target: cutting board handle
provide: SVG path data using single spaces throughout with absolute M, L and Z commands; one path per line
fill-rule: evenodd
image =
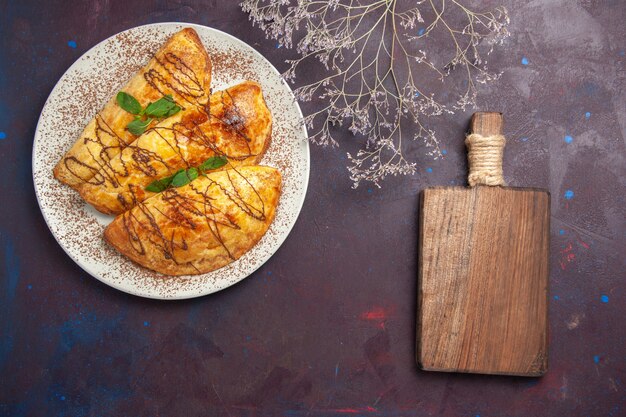
M 471 187 L 478 185 L 497 186 L 501 186 L 506 185 L 503 176 L 502 159 L 506 141 L 502 133 L 503 129 L 503 118 L 502 113 L 496 112 L 477 112 L 472 116 L 470 128 L 471 132 L 466 138 L 465 143 L 468 149 L 468 157 L 469 169 L 468 182 Z

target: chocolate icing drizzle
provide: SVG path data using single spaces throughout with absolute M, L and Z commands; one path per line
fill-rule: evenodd
M 191 262 L 178 262 L 175 252 L 189 250 L 188 244 L 181 229 L 196 230 L 205 222 L 211 235 L 222 247 L 230 259 L 236 259 L 225 243 L 222 233 L 223 228 L 241 229 L 232 216 L 214 204 L 216 197 L 209 194 L 217 192 L 234 204 L 246 215 L 260 221 L 266 221 L 265 204 L 258 191 L 246 177 L 236 167 L 223 172 L 229 182 L 222 184 L 205 175 L 206 181 L 198 182 L 193 182 L 184 188 L 187 192 L 183 193 L 180 189 L 169 189 L 160 194 L 159 198 L 164 203 L 159 206 L 155 205 L 155 200 L 148 200 L 152 203 L 139 202 L 134 209 L 126 212 L 120 217 L 132 249 L 140 256 L 146 255 L 144 239 L 160 251 L 165 259 L 173 262 L 177 265 L 185 264 L 197 269 Z M 157 219 L 158 213 L 177 227 L 166 227 L 172 232 L 169 236 Z M 242 196 L 243 187 L 251 190 L 248 200 Z M 240 177 L 240 181 L 234 181 L 235 177 Z
M 179 57 L 172 53 L 166 53 L 164 59 L 160 59 L 155 55 L 155 59 L 159 66 L 163 69 L 170 75 L 174 82 L 169 82 L 163 74 L 155 69 L 151 69 L 144 73 L 144 79 L 155 89 L 163 95 L 171 94 L 172 91 L 189 104 L 193 106 L 200 106 L 200 101 L 205 95 L 205 91 L 202 84 L 198 79 L 194 71 L 183 62 Z M 180 100 L 176 100 L 183 111 L 186 108 L 180 102 Z
M 183 111 L 185 107 L 184 101 L 187 107 L 191 106 L 204 110 L 208 97 L 204 87 L 197 75 L 182 59 L 173 53 L 169 52 L 160 57 L 155 55 L 157 66 L 143 73 L 144 78 L 148 84 L 163 95 L 172 94 L 175 102 Z M 124 149 L 130 145 L 108 125 L 104 119 L 98 114 L 96 118 L 95 138 L 85 138 L 84 143 L 94 143 L 98 145 L 99 151 L 95 152 L 88 148 L 91 159 L 88 163 L 73 156 L 64 157 L 63 162 L 68 172 L 83 182 L 94 184 L 101 184 L 111 177 L 108 173 L 97 174 L 103 168 L 110 167 L 109 161 Z M 104 140 L 104 135 L 108 136 L 109 140 Z M 93 176 L 85 175 L 85 174 L 85 170 Z
M 96 186 L 109 186 L 120 189 L 117 199 L 123 209 L 128 209 L 136 205 L 137 201 L 144 198 L 137 193 L 144 195 L 143 187 L 154 180 L 172 174 L 181 168 L 186 168 L 203 163 L 197 156 L 185 156 L 180 144 L 191 142 L 204 151 L 197 152 L 205 159 L 212 155 L 223 156 L 232 161 L 241 161 L 257 155 L 252 151 L 250 138 L 246 130 L 255 117 L 247 116 L 237 103 L 236 98 L 229 90 L 218 92 L 221 105 L 216 109 L 211 108 L 210 102 L 199 111 L 191 111 L 183 114 L 181 120 L 170 126 L 157 125 L 145 133 L 157 135 L 174 150 L 183 165 L 177 164 L 172 166 L 156 153 L 133 144 L 123 147 L 121 139 L 117 139 L 114 145 L 106 146 L 97 134 L 95 141 L 99 141 L 101 150 L 97 158 L 92 156 L 98 168 L 90 167 L 95 174 L 90 178 L 80 178 L 86 183 Z M 144 181 L 137 184 L 130 184 L 123 188 L 120 179 L 128 177 L 131 173 L 131 164 L 145 175 Z M 130 154 L 130 157 L 119 158 L 116 167 L 112 163 L 112 158 L 123 151 Z M 230 153 L 219 144 L 220 140 L 235 151 Z M 72 161 L 67 158 L 65 162 L 67 166 L 79 161 Z M 96 132 L 101 131 L 99 123 Z

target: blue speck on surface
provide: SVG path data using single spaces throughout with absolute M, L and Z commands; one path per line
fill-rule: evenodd
M 609 301 L 609 297 L 608 296 L 603 294 L 600 298 L 601 298 L 601 302 L 606 303 L 610 302 Z
M 429 167 L 430 168 L 426 168 L 426 172 L 431 173 L 433 172 L 433 169 Z
M 539 378 L 533 378 L 527 382 L 526 383 L 525 385 L 528 387 L 531 387 L 535 386 L 540 382 Z
M 272 271 L 267 271 L 267 275 L 272 275 Z
M 415 92 L 414 96 L 417 97 L 421 96 L 420 95 L 420 93 L 419 92 Z
M 446 155 L 447 154 L 447 150 L 444 149 L 441 151 L 442 155 Z
M 585 118 L 588 119 L 591 117 L 591 113 L 590 112 L 586 112 L 585 114 Z
M 64 400 L 65 402 L 66 398 L 65 396 L 61 396 L 60 398 L 63 402 Z
M 559 235 L 564 235 L 565 233 L 566 232 L 562 229 L 559 230 Z
M 600 356 L 598 355 L 594 355 L 593 359 L 596 364 L 598 364 L 600 361 Z
M 368 193 L 372 193 L 373 191 L 370 187 L 367 191 Z
M 564 141 L 569 144 L 569 142 L 570 144 L 573 140 L 572 136 L 568 135 L 567 135 L 564 137 Z
M 426 29 L 422 28 L 420 30 L 419 28 L 418 35 L 420 36 L 424 34 L 425 30 Z
M 574 196 L 574 192 L 571 190 L 566 190 L 564 194 L 564 197 L 569 200 L 573 198 Z
M 278 49 L 282 47 L 282 45 L 281 44 L 277 42 L 276 45 L 276 49 Z
M 555 300 L 559 300 L 561 298 L 557 295 L 555 295 L 554 298 Z
M 148 327 L 150 325 L 149 321 L 144 321 L 143 325 L 146 327 Z
M 7 136 L 5 132 L 1 131 L 0 132 L 0 140 L 2 140 L 6 139 Z
M 246 338 L 247 341 L 250 341 L 251 340 L 251 336 L 249 335 L 247 335 Z
M 522 65 L 528 65 L 529 63 L 529 62 L 528 58 L 524 57 L 522 57 L 521 61 Z
M 32 285 L 30 283 L 27 287 L 28 290 L 31 290 L 32 289 Z
M 523 137 L 520 139 L 524 142 L 528 141 L 528 137 Z
M 77 48 L 77 44 L 76 41 L 72 40 L 71 40 L 67 42 L 67 45 L 72 48 Z
M 620 57 L 621 56 L 625 56 L 626 52 L 623 50 L 619 52 Z

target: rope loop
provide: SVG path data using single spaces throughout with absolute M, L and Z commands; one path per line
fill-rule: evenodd
M 502 135 L 495 135 L 485 136 L 474 133 L 466 136 L 465 143 L 468 149 L 469 174 L 468 179 L 469 185 L 472 187 L 476 185 L 501 186 L 506 185 L 503 176 L 503 170 L 502 165 L 504 148 L 506 143 L 506 138 Z

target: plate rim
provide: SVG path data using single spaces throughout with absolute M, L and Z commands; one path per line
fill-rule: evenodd
M 120 31 L 95 44 L 77 58 L 58 79 L 49 94 L 41 109 L 35 129 L 31 154 L 31 170 L 33 185 L 38 206 L 50 233 L 58 244 L 69 258 L 85 272 L 102 283 L 119 291 L 144 298 L 167 301 L 184 300 L 202 297 L 219 292 L 236 285 L 252 275 L 270 259 L 280 248 L 289 236 L 299 217 L 305 201 L 310 177 L 310 147 L 307 128 L 305 124 L 301 122 L 301 128 L 306 138 L 303 142 L 305 146 L 306 166 L 304 172 L 304 178 L 301 196 L 294 204 L 297 209 L 297 213 L 284 236 L 278 239 L 267 257 L 244 276 L 222 287 L 208 291 L 204 291 L 194 294 L 165 296 L 158 293 L 152 293 L 140 291 L 120 285 L 113 281 L 107 281 L 88 270 L 86 265 L 74 257 L 62 243 L 52 229 L 47 215 L 42 206 L 39 187 L 35 178 L 35 153 L 43 112 L 49 104 L 52 96 L 59 87 L 61 80 L 75 67 L 95 48 L 110 41 L 118 35 L 135 29 L 153 27 L 158 28 L 162 26 L 181 26 L 217 32 L 222 35 L 253 50 L 255 54 L 267 63 L 274 73 L 280 77 L 283 85 L 287 88 L 289 95 L 292 97 L 300 119 L 304 118 L 301 108 L 290 85 L 282 78 L 281 74 L 269 60 L 255 48 L 237 37 L 221 30 L 208 26 L 196 23 L 168 21 L 135 26 Z

